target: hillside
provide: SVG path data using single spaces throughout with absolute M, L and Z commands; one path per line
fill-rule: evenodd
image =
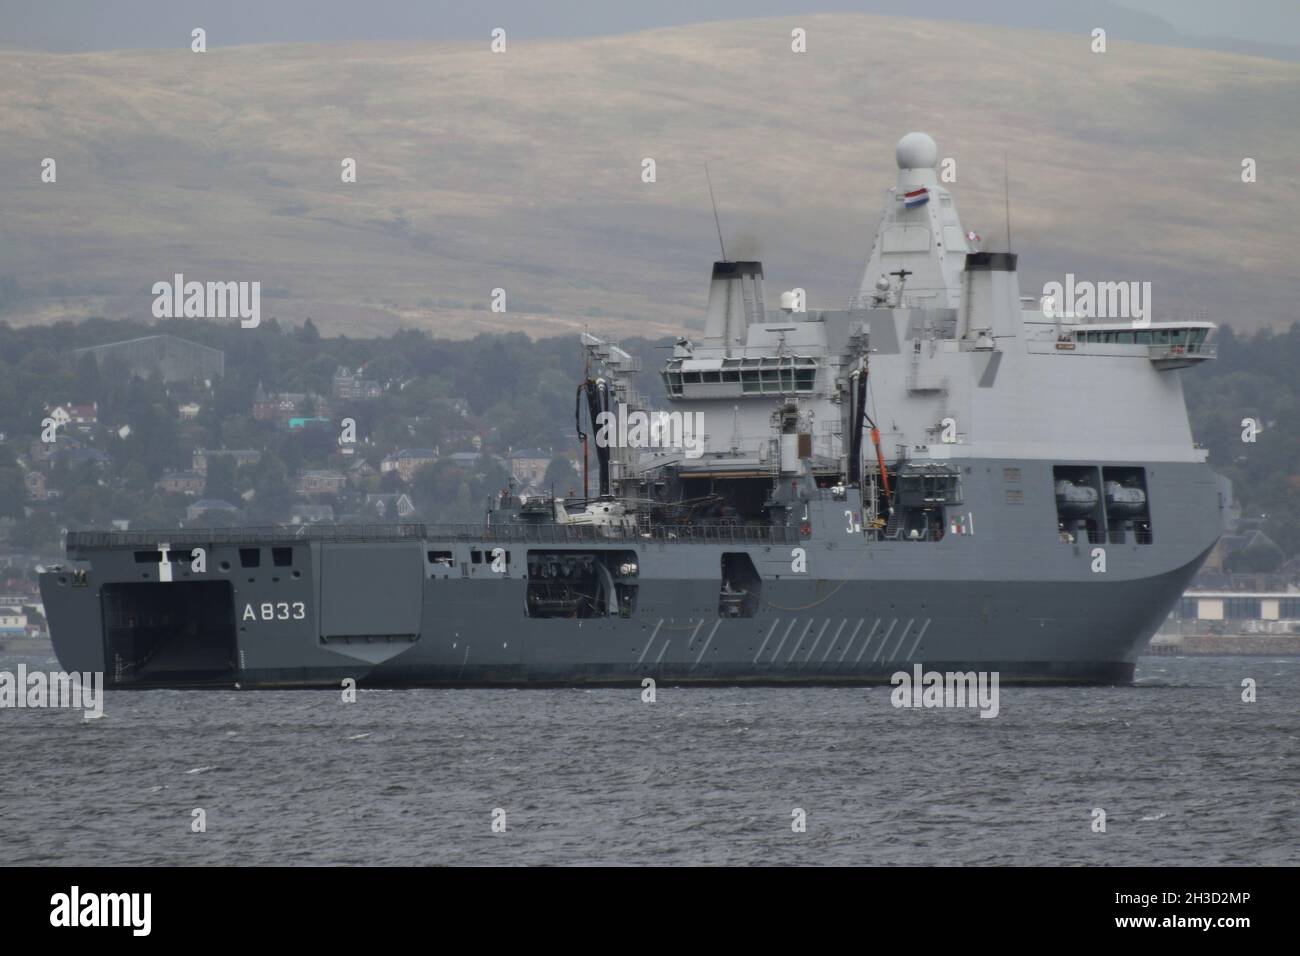
M 699 320 L 710 262 L 718 253 L 702 165 L 709 162 L 730 254 L 764 258 L 771 289 L 806 286 L 813 307 L 840 306 L 854 288 L 893 168 L 893 142 L 911 128 L 928 130 L 958 163 L 957 195 L 966 224 L 998 243 L 1003 233 L 1003 153 L 1009 154 L 1014 239 L 1026 292 L 1069 270 L 1082 277 L 1152 280 L 1157 315 L 1202 310 L 1241 329 L 1290 321 L 1300 290 L 1292 255 L 1299 237 L 1300 65 L 1219 53 L 1129 44 L 1112 35 L 1108 53 L 1092 54 L 1085 36 L 869 16 L 837 15 L 690 26 L 609 38 L 516 42 L 497 55 L 484 42 L 275 45 L 223 48 L 210 36 L 210 52 L 0 53 L 0 209 L 0 318 L 18 324 L 94 315 L 148 318 L 152 284 L 181 271 L 189 278 L 261 280 L 263 316 L 298 323 L 310 315 L 324 332 L 372 335 L 410 326 L 456 337 L 499 328 L 549 336 L 586 326 L 618 333 L 669 334 Z M 485 311 L 492 287 L 508 289 L 509 315 Z M 58 183 L 41 184 L 39 163 L 47 155 L 58 160 Z M 791 26 L 808 30 L 808 54 L 789 52 Z M 1240 183 L 1241 157 L 1258 160 L 1259 182 Z M 357 158 L 358 183 L 340 183 L 341 158 Z M 656 159 L 658 182 L 640 182 L 642 157 Z

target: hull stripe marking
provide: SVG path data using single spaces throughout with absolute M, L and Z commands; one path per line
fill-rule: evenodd
M 698 666 L 701 662 L 706 653 L 717 630 L 721 623 L 721 619 L 717 619 L 708 636 L 702 649 L 696 659 L 694 666 Z
M 665 639 L 664 645 L 656 659 L 655 665 L 658 666 L 671 643 L 671 637 Z
M 814 617 L 810 619 L 793 650 L 786 663 L 792 662 L 815 621 Z
M 883 619 L 877 618 L 868 636 L 864 645 L 863 654 L 869 646 L 881 624 Z M 859 659 L 861 658 L 862 654 L 859 654 Z
M 643 662 L 659 631 L 663 623 L 662 617 L 658 622 L 647 643 L 637 661 L 638 665 Z
M 893 661 L 898 660 L 898 654 L 901 649 L 902 644 L 910 630 L 913 624 L 915 619 L 909 619 L 900 635 L 899 641 L 895 648 L 892 656 L 886 660 Z
M 700 630 L 704 622 L 704 618 L 701 618 L 687 643 L 687 652 L 692 648 Z
M 883 637 L 880 646 L 872 657 L 872 664 L 876 661 L 886 645 L 891 634 L 898 622 L 898 618 L 894 618 Z
M 789 636 L 789 635 L 797 621 L 797 619 L 792 619 L 786 631 L 774 652 L 770 661 L 774 663 Z
M 927 618 L 922 626 L 919 630 L 917 637 L 904 660 L 906 662 L 911 660 L 924 634 L 930 625 L 932 619 Z
M 755 656 L 753 663 L 757 663 L 768 643 L 777 626 L 779 625 L 779 617 L 773 621 L 772 626 Z
M 865 618 L 860 618 L 841 655 L 838 663 L 842 663 L 851 647 L 862 625 L 865 621 Z
M 837 630 L 833 639 L 823 657 L 822 663 L 825 663 L 838 641 L 839 637 L 847 623 L 847 618 L 843 619 L 842 620 L 841 624 Z
M 829 624 L 830 619 L 828 617 L 824 622 L 808 653 L 805 658 L 805 664 L 809 662 L 825 632 Z

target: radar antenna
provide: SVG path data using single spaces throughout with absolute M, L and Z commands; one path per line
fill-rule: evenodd
M 707 162 L 705 164 L 706 179 L 708 187 L 720 245 L 722 254 L 722 261 L 729 261 L 726 254 L 720 222 L 708 167 Z
M 1011 241 L 1011 219 L 1009 197 L 1009 176 L 1007 162 L 1007 154 L 1004 149 L 1004 190 L 1005 212 L 1007 243 L 1007 252 L 1012 252 Z

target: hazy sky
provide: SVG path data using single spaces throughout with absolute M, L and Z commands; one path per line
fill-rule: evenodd
M 1161 17 L 1169 22 L 1182 33 L 1190 35 L 1213 35 L 1292 45 L 1300 45 L 1300 0 L 1258 0 L 1254 2 L 1230 2 L 1226 0 L 1122 0 L 1123 5 Z
M 207 29 L 209 46 L 264 42 L 370 39 L 456 39 L 485 36 L 494 26 L 503 26 L 516 36 L 577 36 L 613 33 L 703 21 L 805 13 L 851 11 L 934 17 L 1057 30 L 1080 30 L 1103 25 L 1113 37 L 1179 45 L 1205 45 L 1288 56 L 1284 50 L 1253 50 L 1228 43 L 1188 42 L 1191 37 L 1219 37 L 1283 47 L 1300 47 L 1300 0 L 903 0 L 628 0 L 241 0 L 0 0 L 0 46 L 60 51 L 162 47 L 188 43 L 189 31 L 196 25 Z

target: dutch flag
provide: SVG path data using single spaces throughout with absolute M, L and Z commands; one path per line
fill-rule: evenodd
M 905 208 L 913 208 L 927 203 L 929 199 L 928 189 L 923 187 L 904 193 L 903 197 Z

